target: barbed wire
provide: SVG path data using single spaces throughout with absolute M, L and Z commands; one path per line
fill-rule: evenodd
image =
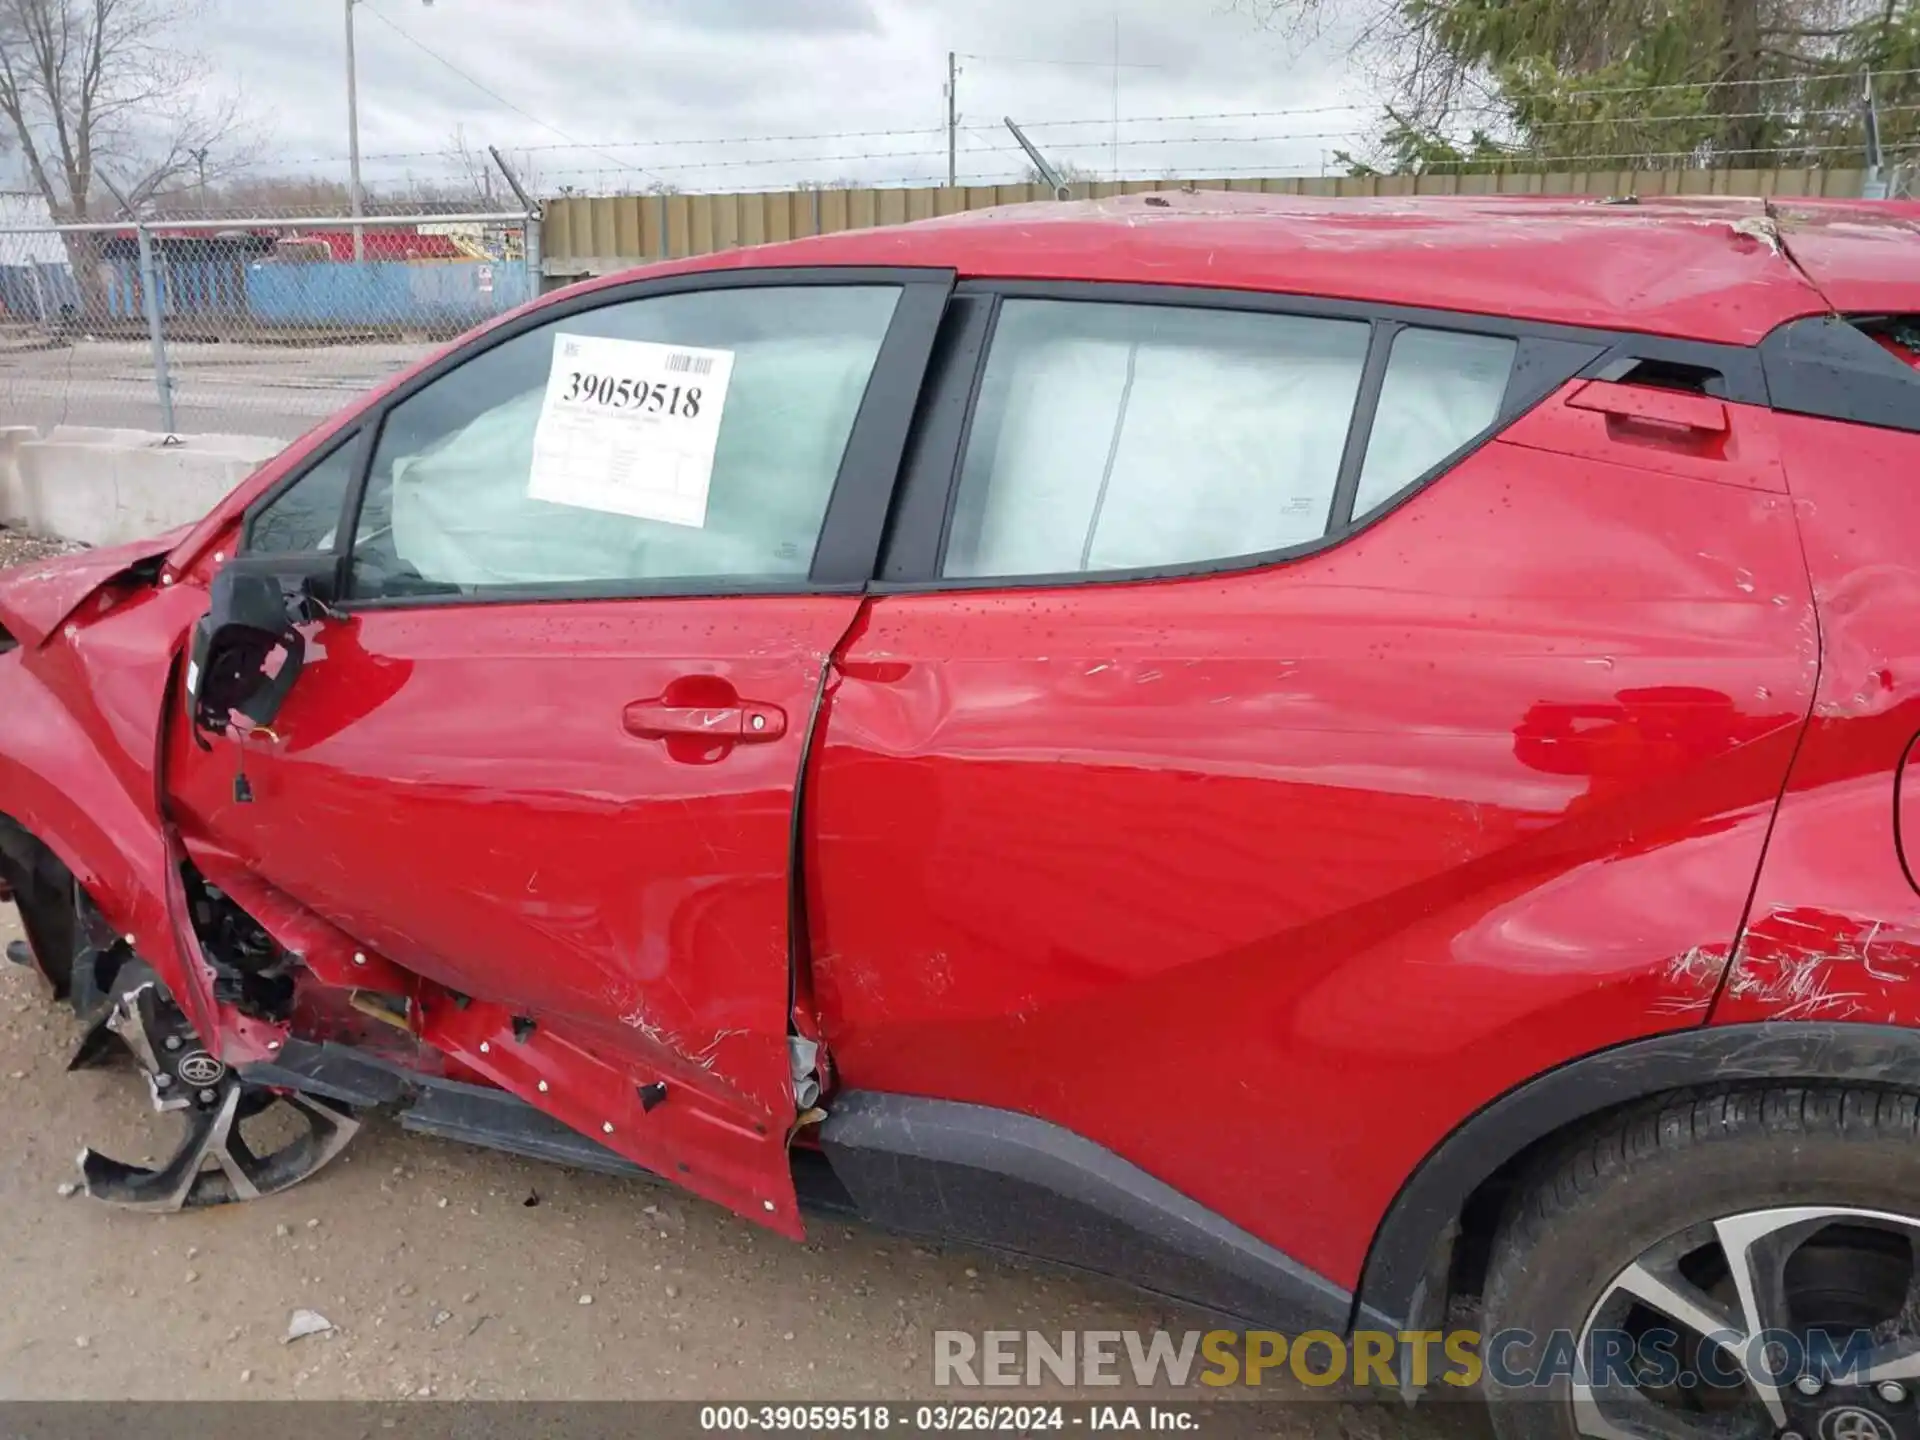
M 769 167 L 945 157 L 945 148 L 919 150 L 838 152 L 822 155 L 788 155 L 719 161 L 657 162 L 657 169 L 681 175 Z M 1352 139 L 1347 130 L 1321 130 L 1244 136 L 1222 135 L 1123 138 L 1116 144 L 1124 150 L 1194 145 L 1218 146 L 1281 145 Z M 1745 112 L 1723 115 L 1670 117 L 1633 121 L 1570 120 L 1536 128 L 1556 132 L 1605 124 L 1627 130 L 1639 125 L 1651 129 L 1683 122 L 1768 118 L 1765 112 Z M 1822 149 L 1858 149 L 1857 144 L 1820 145 L 1809 142 L 1790 142 L 1735 151 L 1718 148 L 1711 153 L 1797 154 Z M 1057 152 L 1088 150 L 1109 151 L 1116 143 L 1106 140 L 1054 141 L 1051 148 Z M 974 143 L 964 152 L 970 156 L 1023 153 L 1017 145 Z M 568 176 L 595 177 L 618 172 L 599 167 L 568 167 L 551 173 Z M 1881 107 L 1881 116 L 1920 113 L 1920 104 Z M 1539 153 L 1539 147 L 1520 142 L 1502 152 L 1520 157 Z M 1802 115 L 1846 116 L 1849 109 L 1803 110 Z M 1696 150 L 1649 153 L 1694 155 Z
M 757 135 L 694 136 L 546 143 L 508 147 L 518 154 L 542 154 L 573 150 L 608 152 L 619 150 L 918 137 L 946 134 L 944 125 Z M 1597 87 L 1555 92 L 1536 92 L 1504 95 L 1489 103 L 1508 106 L 1533 100 L 1559 100 L 1804 84 L 1819 80 L 1894 79 L 1920 76 L 1920 66 L 1834 72 L 1825 76 L 1764 77 L 1723 82 Z M 1028 133 L 1092 127 L 1106 129 L 1141 125 L 1275 119 L 1378 110 L 1374 102 L 1354 101 L 1322 105 L 1113 117 L 1109 116 L 1021 121 Z M 364 162 L 456 158 L 457 152 L 444 147 L 439 149 L 366 152 Z M 318 155 L 285 160 L 283 164 L 345 164 L 343 155 Z M 1777 111 L 1722 113 L 1707 118 L 1771 118 Z M 542 128 L 566 134 L 536 117 L 527 117 Z M 981 132 L 998 127 L 970 125 L 961 128 Z
M 947 153 L 943 146 L 916 149 L 853 150 L 818 153 L 792 153 L 725 160 L 656 161 L 646 178 L 663 182 L 671 175 L 676 183 L 707 173 L 889 161 L 942 159 Z M 1346 128 L 1245 135 L 1201 134 L 1080 140 L 1054 140 L 1049 147 L 1056 152 L 1162 149 L 1187 146 L 1236 147 L 1259 145 L 1284 146 L 1333 141 L 1352 141 L 1354 137 Z M 1574 119 L 1546 123 L 1529 129 L 1550 134 L 1608 126 L 1627 131 L 1637 127 L 1653 130 L 1683 124 L 1771 118 L 1769 112 L 1753 111 L 1622 120 Z M 969 130 L 965 154 L 971 157 L 1022 154 L 1017 144 L 986 144 L 978 137 L 994 133 L 982 127 Z M 548 172 L 541 182 L 547 185 L 554 177 L 597 178 L 633 171 L 629 166 L 569 166 Z M 1817 146 L 1809 142 L 1787 142 L 1753 149 L 1750 153 L 1794 154 L 1822 148 L 1853 149 L 1855 145 Z M 1800 111 L 1800 117 L 1846 117 L 1853 112 L 1841 106 Z M 1879 107 L 1882 117 L 1920 113 L 1920 103 Z M 1517 156 L 1535 154 L 1540 149 L 1521 140 L 1502 152 Z M 1186 168 L 1213 171 L 1222 168 L 1203 162 Z M 1656 153 L 1693 155 L 1697 152 L 1672 150 Z
M 1685 122 L 1721 122 L 1746 119 L 1780 119 L 1777 111 L 1695 112 L 1628 117 L 1582 117 L 1532 122 L 1526 128 L 1531 131 L 1600 126 L 1668 125 Z M 1206 134 L 1174 137 L 1128 138 L 1117 141 L 1120 146 L 1188 143 L 1227 143 L 1274 138 Z M 1858 116 L 1858 107 L 1851 106 L 1801 108 L 1794 113 L 1795 120 L 1810 116 Z M 1058 148 L 1110 147 L 1116 142 L 1103 138 L 1094 140 L 1050 142 Z M 1920 104 L 1878 105 L 1877 110 L 1881 116 L 1920 111 Z M 1334 132 L 1299 132 L 1282 138 L 1321 138 L 1349 133 L 1343 130 Z M 975 134 L 1004 133 L 1003 127 L 966 127 Z M 1022 125 L 1023 131 L 1038 128 Z
M 1767 165 L 1795 168 L 1790 162 L 1799 157 L 1860 153 L 1856 143 L 1821 143 L 1718 151 L 1711 154 L 1712 165 L 1701 165 L 1700 149 L 1614 152 L 1586 155 L 1557 155 L 1516 151 L 1495 156 L 1469 157 L 1447 163 L 1447 170 L 1503 170 L 1516 173 L 1549 166 L 1554 173 L 1579 173 L 1585 171 L 1693 167 L 1706 174 L 1715 170 L 1765 168 L 1748 162 L 1764 160 Z M 1210 179 L 1241 175 L 1257 175 L 1274 179 L 1316 178 L 1282 163 L 1194 166 L 1191 174 L 1131 175 L 1123 183 L 1149 179 Z M 877 189 L 899 186 L 944 186 L 944 174 L 930 172 L 912 175 L 849 177 L 846 182 L 812 183 L 795 190 Z M 984 176 L 963 181 L 960 189 L 1022 183 L 1020 176 L 1004 172 L 998 179 Z M 556 172 L 568 181 L 599 180 L 622 171 L 585 169 Z M 1069 183 L 1112 183 L 1100 180 L 1076 180 Z M 1320 172 L 1318 178 L 1339 178 Z

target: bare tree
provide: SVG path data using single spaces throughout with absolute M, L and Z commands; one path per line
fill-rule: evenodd
M 204 176 L 216 180 L 251 160 L 238 142 L 239 100 L 207 99 L 208 61 L 174 43 L 174 31 L 201 10 L 204 0 L 0 0 L 0 123 L 19 152 L 27 174 L 57 219 L 87 220 L 100 193 L 103 174 L 115 181 L 135 207 L 171 189 L 184 189 Z
M 465 132 L 464 124 L 456 124 L 449 141 L 449 157 L 458 175 L 465 181 L 468 195 L 490 208 L 494 198 L 495 173 L 490 156 L 470 142 Z

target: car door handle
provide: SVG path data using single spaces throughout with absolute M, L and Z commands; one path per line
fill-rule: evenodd
M 703 738 L 736 743 L 756 743 L 777 740 L 785 734 L 787 725 L 785 713 L 775 706 L 745 702 L 729 706 L 677 705 L 655 700 L 628 704 L 623 715 L 624 728 L 631 734 L 645 739 Z
M 1683 430 L 1721 436 L 1729 432 L 1730 425 L 1725 403 L 1710 397 L 1663 389 L 1593 380 L 1564 402 L 1571 408 L 1596 411 L 1611 417 L 1674 427 Z

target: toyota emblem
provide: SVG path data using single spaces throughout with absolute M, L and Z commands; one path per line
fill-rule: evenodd
M 1869 1410 L 1852 1406 L 1840 1406 L 1829 1410 L 1822 1416 L 1819 1427 L 1821 1440 L 1895 1440 L 1895 1431 L 1890 1422 Z
M 176 1068 L 180 1079 L 191 1086 L 203 1087 L 215 1084 L 225 1075 L 227 1067 L 219 1060 L 203 1050 L 196 1050 L 187 1054 L 180 1059 Z M 1864 1432 L 1858 1436 L 1851 1435 L 1830 1437 L 1830 1440 L 1872 1440 Z M 1891 1440 L 1890 1434 L 1885 1440 Z

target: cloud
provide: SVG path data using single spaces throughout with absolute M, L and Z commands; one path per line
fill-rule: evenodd
M 1216 0 L 712 0 L 440 0 L 429 8 L 406 0 L 364 0 L 356 11 L 363 148 L 370 184 L 453 175 L 445 153 L 458 126 L 473 145 L 499 144 L 545 188 L 613 189 L 659 182 L 706 190 L 783 188 L 803 181 L 934 182 L 944 178 L 947 51 L 960 53 L 961 179 L 979 183 L 1023 177 L 1027 165 L 1000 122 L 1012 114 L 1056 160 L 1099 175 L 1319 173 L 1332 149 L 1355 144 L 1371 120 L 1338 53 L 1297 54 Z M 344 7 L 336 0 L 216 0 L 183 41 L 208 53 L 222 81 L 241 84 L 270 130 L 270 168 L 345 178 Z M 1113 70 L 1116 14 L 1122 70 Z
M 839 33 L 874 32 L 880 29 L 879 19 L 870 0 L 752 0 L 655 0 L 651 8 L 671 16 L 677 22 L 692 28 L 729 32 L 751 36 L 796 33 Z

